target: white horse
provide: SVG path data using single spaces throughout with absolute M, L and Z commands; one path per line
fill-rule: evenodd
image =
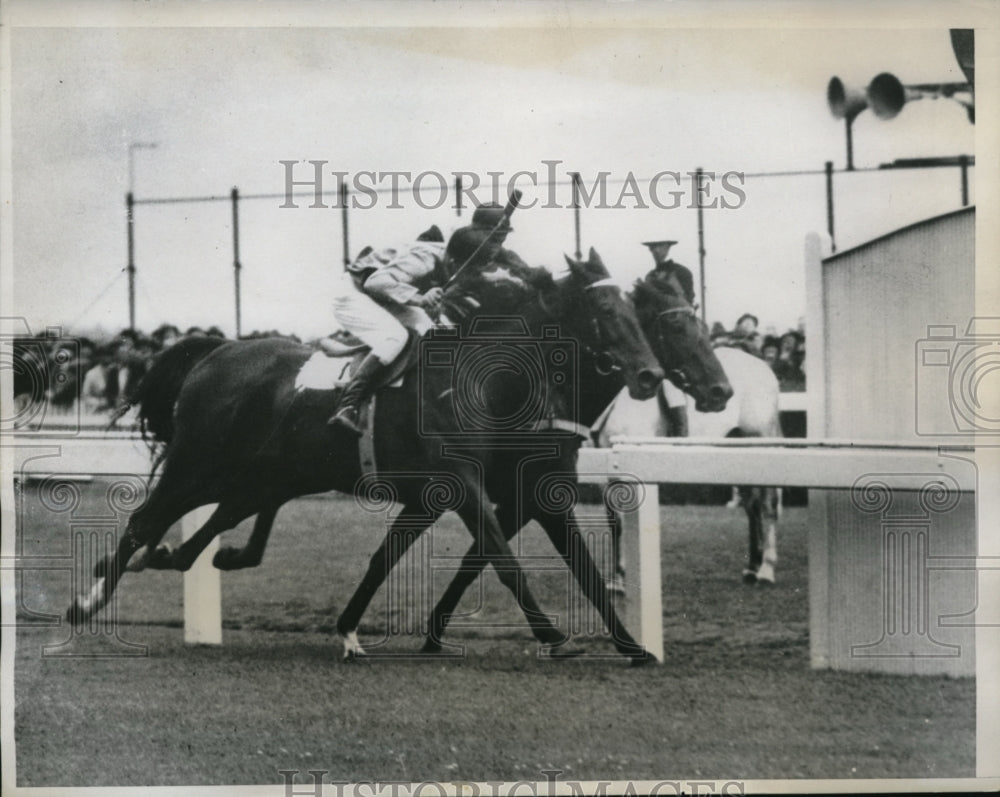
M 768 365 L 762 360 L 738 348 L 720 347 L 715 352 L 732 386 L 733 395 L 723 412 L 699 412 L 687 398 L 689 437 L 720 439 L 728 437 L 781 437 L 778 399 L 779 393 L 778 381 Z M 742 574 L 746 583 L 774 584 L 774 569 L 777 561 L 776 526 L 780 511 L 780 488 L 740 487 L 740 492 L 749 523 L 749 560 Z M 669 435 L 665 400 L 662 393 L 654 399 L 643 401 L 632 400 L 624 390 L 619 394 L 595 428 L 595 441 L 599 447 L 609 447 L 613 437 L 661 437 Z M 612 552 L 617 570 L 611 589 L 621 592 L 620 579 L 624 572 L 620 544 L 621 520 L 609 510 L 609 520 L 612 526 Z

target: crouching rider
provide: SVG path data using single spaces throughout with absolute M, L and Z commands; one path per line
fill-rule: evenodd
M 432 328 L 441 301 L 442 287 L 448 278 L 443 234 L 433 225 L 413 242 L 400 247 L 375 251 L 367 249 L 349 266 L 340 295 L 334 300 L 334 315 L 339 324 L 370 347 L 370 352 L 361 362 L 343 393 L 337 411 L 327 423 L 347 428 L 360 436 L 359 414 L 361 407 L 374 392 L 385 370 L 403 352 L 409 337 L 408 328 L 422 335 Z
M 417 237 L 417 241 L 397 249 L 364 252 L 348 268 L 350 279 L 334 303 L 334 316 L 341 325 L 370 347 L 371 352 L 361 363 L 342 395 L 338 409 L 328 423 L 345 427 L 360 436 L 359 416 L 361 407 L 374 392 L 384 371 L 402 352 L 408 340 L 408 328 L 422 335 L 433 327 L 440 308 L 444 287 L 462 271 L 473 273 L 500 266 L 516 270 L 529 270 L 528 266 L 512 251 L 502 248 L 507 236 L 511 232 L 510 217 L 520 197 L 520 192 L 515 192 L 506 206 L 493 203 L 477 207 L 470 226 L 457 229 L 445 247 L 441 231 L 435 225 Z

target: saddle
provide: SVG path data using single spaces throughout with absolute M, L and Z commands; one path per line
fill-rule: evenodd
M 296 390 L 339 390 L 348 383 L 362 360 L 370 351 L 370 347 L 359 340 L 348 338 L 341 339 L 325 338 L 319 344 L 319 349 L 304 363 L 297 376 L 295 384 Z M 415 365 L 418 358 L 420 334 L 408 328 L 408 338 L 402 352 L 385 370 L 376 387 L 380 389 L 387 386 L 398 387 L 402 385 L 402 377 Z
M 329 337 L 321 339 L 318 344 L 320 350 L 329 357 L 340 357 L 351 356 L 363 351 L 367 351 L 369 347 L 362 341 L 349 333 L 339 337 Z

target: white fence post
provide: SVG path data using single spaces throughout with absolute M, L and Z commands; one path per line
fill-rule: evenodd
M 623 526 L 622 531 L 627 573 L 626 585 L 627 611 L 627 626 L 636 639 L 662 664 L 664 658 L 663 641 L 663 616 L 661 578 L 661 561 L 659 503 L 659 489 L 657 484 L 638 484 L 639 500 L 635 510 L 623 512 Z
M 222 641 L 221 590 L 220 572 L 213 566 L 212 560 L 219 547 L 218 536 L 207 547 L 188 571 L 184 575 L 183 600 L 184 616 L 184 639 L 186 643 L 220 645 Z M 205 524 L 217 506 L 208 504 L 189 513 L 181 520 L 182 539 L 187 541 L 198 529 Z

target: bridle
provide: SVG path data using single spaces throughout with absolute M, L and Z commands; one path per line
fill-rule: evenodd
M 594 368 L 598 374 L 605 377 L 616 373 L 620 373 L 623 369 L 610 352 L 611 348 L 607 343 L 602 332 L 600 323 L 597 318 L 592 316 L 590 322 L 594 332 L 593 338 L 597 343 L 597 347 L 582 343 L 580 345 L 581 350 L 590 356 L 594 362 Z M 613 278 L 605 278 L 585 286 L 585 290 L 590 290 L 596 288 L 619 287 Z M 605 367 L 601 367 L 604 362 L 611 363 Z
M 688 315 L 697 319 L 694 308 L 689 305 L 669 308 L 658 313 L 655 318 L 655 330 L 657 341 L 661 350 L 666 349 L 666 341 L 663 329 L 663 320 L 665 316 L 676 315 Z M 686 372 L 680 368 L 671 368 L 669 373 L 678 375 L 678 380 L 671 379 L 679 389 L 686 392 L 691 384 L 690 380 Z

